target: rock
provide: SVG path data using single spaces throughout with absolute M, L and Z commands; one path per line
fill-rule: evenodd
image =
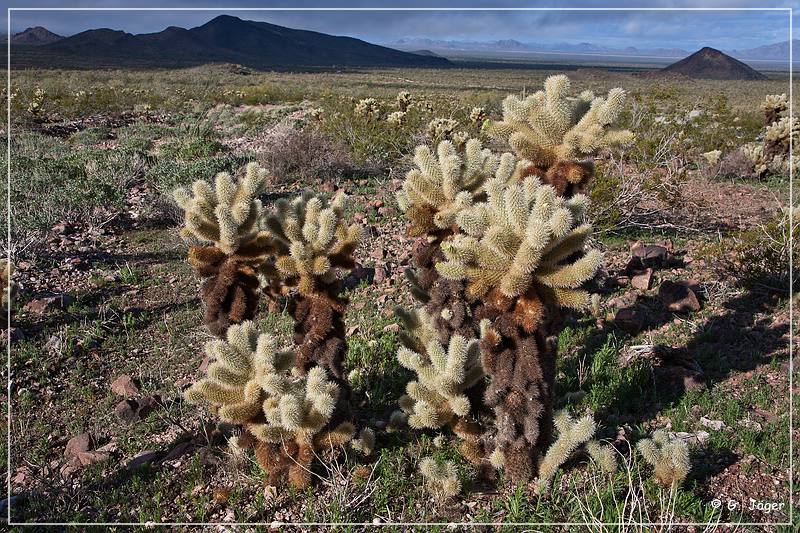
M 202 372 L 206 372 L 207 369 L 211 362 L 211 358 L 209 355 L 205 355 L 205 356 L 198 368 L 198 371 Z
M 386 217 L 390 217 L 394 216 L 397 212 L 396 208 L 390 207 L 381 207 L 378 209 L 378 213 L 382 216 Z
M 700 417 L 700 424 L 707 428 L 711 429 L 715 431 L 719 431 L 725 428 L 726 426 L 723 421 L 719 420 L 712 420 L 704 416 Z
M 683 441 L 689 445 L 703 445 L 707 441 L 710 436 L 709 432 L 703 431 L 699 431 L 695 433 L 681 432 L 669 432 L 667 436 L 671 439 L 678 439 Z
M 671 257 L 669 250 L 666 247 L 658 245 L 648 245 L 644 244 L 640 241 L 635 241 L 630 248 L 630 252 L 632 256 L 632 260 L 638 259 L 644 267 L 657 267 L 662 266 L 668 262 Z M 628 266 L 633 266 L 630 262 Z M 635 261 L 631 261 L 635 265 Z
M 133 379 L 128 374 L 123 374 L 116 378 L 112 383 L 110 387 L 114 393 L 120 396 L 128 398 L 138 395 L 139 389 Z
M 152 463 L 158 459 L 162 454 L 161 452 L 156 452 L 148 450 L 144 450 L 136 456 L 125 466 L 128 471 L 134 471 L 144 466 Z
M 762 426 L 759 422 L 748 419 L 743 419 L 738 421 L 738 425 L 746 429 L 753 431 L 758 432 L 762 431 Z
M 690 287 L 689 283 L 684 281 L 676 282 L 666 280 L 659 285 L 658 295 L 667 310 L 675 312 L 688 312 L 701 310 L 700 303 L 695 293 Z
M 379 285 L 384 283 L 387 279 L 386 270 L 384 266 L 377 265 L 374 270 L 375 270 L 373 281 L 374 284 Z
M 8 334 L 10 337 L 10 342 L 15 343 L 24 340 L 25 336 L 23 332 L 20 328 L 14 327 L 10 327 L 8 330 Z
M 401 330 L 401 326 L 397 323 L 392 323 L 394 324 L 389 324 L 384 327 L 383 330 L 385 332 L 392 332 L 396 333 L 400 331 Z
M 172 461 L 192 452 L 194 447 L 194 445 L 190 442 L 182 442 L 177 445 L 168 452 L 166 456 L 163 457 L 162 462 Z
M 139 400 L 139 405 L 136 413 L 139 419 L 145 419 L 147 416 L 160 407 L 160 397 L 155 395 L 153 396 L 148 396 L 144 397 Z
M 681 393 L 686 391 L 695 390 L 700 390 L 706 387 L 706 379 L 703 373 L 682 366 L 674 365 L 668 366 L 658 366 L 653 369 L 654 375 L 654 380 L 658 389 L 677 391 Z
M 375 275 L 375 268 L 358 266 L 352 270 L 344 280 L 343 285 L 345 289 L 351 289 L 357 287 L 362 281 L 366 281 L 369 285 L 373 282 Z
M 39 314 L 43 314 L 54 307 L 57 307 L 63 309 L 75 302 L 75 298 L 67 294 L 60 293 L 58 294 L 49 294 L 30 301 L 23 307 L 23 311 Z
M 645 327 L 645 319 L 641 312 L 635 306 L 629 306 L 618 310 L 613 320 L 614 325 L 627 332 L 635 335 Z
M 81 466 L 86 466 L 91 464 L 97 462 L 103 461 L 109 459 L 110 455 L 106 453 L 98 451 L 91 451 L 89 452 L 80 452 L 78 455 L 78 460 Z
M 129 424 L 138 420 L 137 410 L 139 406 L 135 400 L 123 400 L 115 406 L 114 411 L 117 417 L 124 422 Z
M 636 274 L 631 277 L 631 287 L 642 290 L 649 290 L 652 282 L 653 274 L 653 268 L 646 268 L 642 273 Z
M 68 442 L 65 448 L 64 453 L 65 458 L 70 461 L 77 460 L 80 453 L 88 452 L 91 446 L 91 437 L 89 433 L 83 433 L 71 438 Z

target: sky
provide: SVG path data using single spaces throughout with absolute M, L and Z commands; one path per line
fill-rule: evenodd
M 402 38 L 422 37 L 436 39 L 486 41 L 501 39 L 515 39 L 522 42 L 571 43 L 587 42 L 610 47 L 674 47 L 692 50 L 707 46 L 724 49 L 743 49 L 789 40 L 789 16 L 787 11 L 651 11 L 631 10 L 609 11 L 351 11 L 280 11 L 234 10 L 229 8 L 276 7 L 360 7 L 364 8 L 421 7 L 477 8 L 528 7 L 613 7 L 618 8 L 653 7 L 676 8 L 687 7 L 788 8 L 797 4 L 791 0 L 566 0 L 535 1 L 489 0 L 275 0 L 218 0 L 211 2 L 184 0 L 149 1 L 123 0 L 100 1 L 78 0 L 67 2 L 52 0 L 0 0 L 5 7 L 33 7 L 44 8 L 68 5 L 72 7 L 117 8 L 168 6 L 172 8 L 224 7 L 214 11 L 53 11 L 11 11 L 11 32 L 15 33 L 32 26 L 43 26 L 58 34 L 69 35 L 96 28 L 110 28 L 135 33 L 158 32 L 169 26 L 195 27 L 222 13 L 250 20 L 260 20 L 294 28 L 308 29 L 336 35 L 347 35 L 378 43 L 390 43 Z

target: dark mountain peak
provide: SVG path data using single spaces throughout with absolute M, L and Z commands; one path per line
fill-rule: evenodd
M 189 29 L 171 26 L 160 32 L 134 35 L 122 31 L 105 29 L 89 30 L 51 43 L 41 48 L 42 54 L 15 52 L 14 62 L 18 65 L 57 68 L 62 65 L 83 65 L 87 67 L 182 67 L 213 63 L 232 63 L 258 69 L 328 68 L 385 66 L 426 67 L 446 66 L 450 64 L 446 58 L 414 54 L 372 44 L 355 38 L 334 36 L 312 31 L 288 28 L 264 22 L 243 20 L 235 16 L 219 15 L 202 25 Z
M 43 45 L 58 41 L 64 37 L 56 34 L 41 26 L 36 26 L 34 27 L 30 27 L 21 32 L 13 35 L 11 39 L 11 44 L 24 45 Z
M 708 47 L 703 48 L 683 59 L 664 68 L 659 72 L 670 74 L 678 74 L 693 78 L 699 78 L 729 80 L 756 80 L 767 79 L 764 75 L 742 62 L 716 49 Z

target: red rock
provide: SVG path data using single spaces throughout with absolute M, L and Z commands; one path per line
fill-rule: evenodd
M 675 312 L 688 312 L 700 310 L 701 306 L 694 291 L 690 287 L 689 283 L 684 281 L 676 282 L 665 280 L 660 286 L 658 290 L 658 295 L 667 310 Z
M 652 282 L 653 274 L 653 268 L 648 268 L 641 273 L 635 275 L 631 277 L 631 286 L 637 289 L 644 290 L 649 290 Z
M 135 396 L 139 393 L 139 388 L 131 377 L 127 374 L 123 374 L 116 378 L 112 383 L 110 387 L 113 392 L 118 395 L 127 398 Z
M 386 273 L 386 269 L 382 266 L 379 265 L 375 267 L 375 271 L 373 280 L 374 284 L 379 285 L 383 283 L 387 278 Z
M 91 446 L 91 436 L 87 433 L 83 433 L 69 439 L 64 451 L 64 456 L 69 460 L 74 460 L 78 459 L 79 453 L 88 452 Z
M 42 314 L 54 307 L 57 307 L 63 309 L 75 301 L 75 298 L 67 294 L 50 294 L 30 301 L 23 307 L 23 311 L 30 312 L 38 314 Z

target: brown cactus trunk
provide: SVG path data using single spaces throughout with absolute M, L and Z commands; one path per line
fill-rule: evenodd
M 490 380 L 484 398 L 486 405 L 495 411 L 495 428 L 483 438 L 487 448 L 497 448 L 505 454 L 505 468 L 513 483 L 526 482 L 536 475 L 539 463 L 551 441 L 553 432 L 553 403 L 552 398 L 555 376 L 557 348 L 553 332 L 557 331 L 553 319 L 558 317 L 558 310 L 544 304 L 535 289 L 516 299 L 511 299 L 494 290 L 488 294 L 485 303 L 476 311 L 476 320 L 489 319 L 492 323 L 481 342 L 482 364 Z

